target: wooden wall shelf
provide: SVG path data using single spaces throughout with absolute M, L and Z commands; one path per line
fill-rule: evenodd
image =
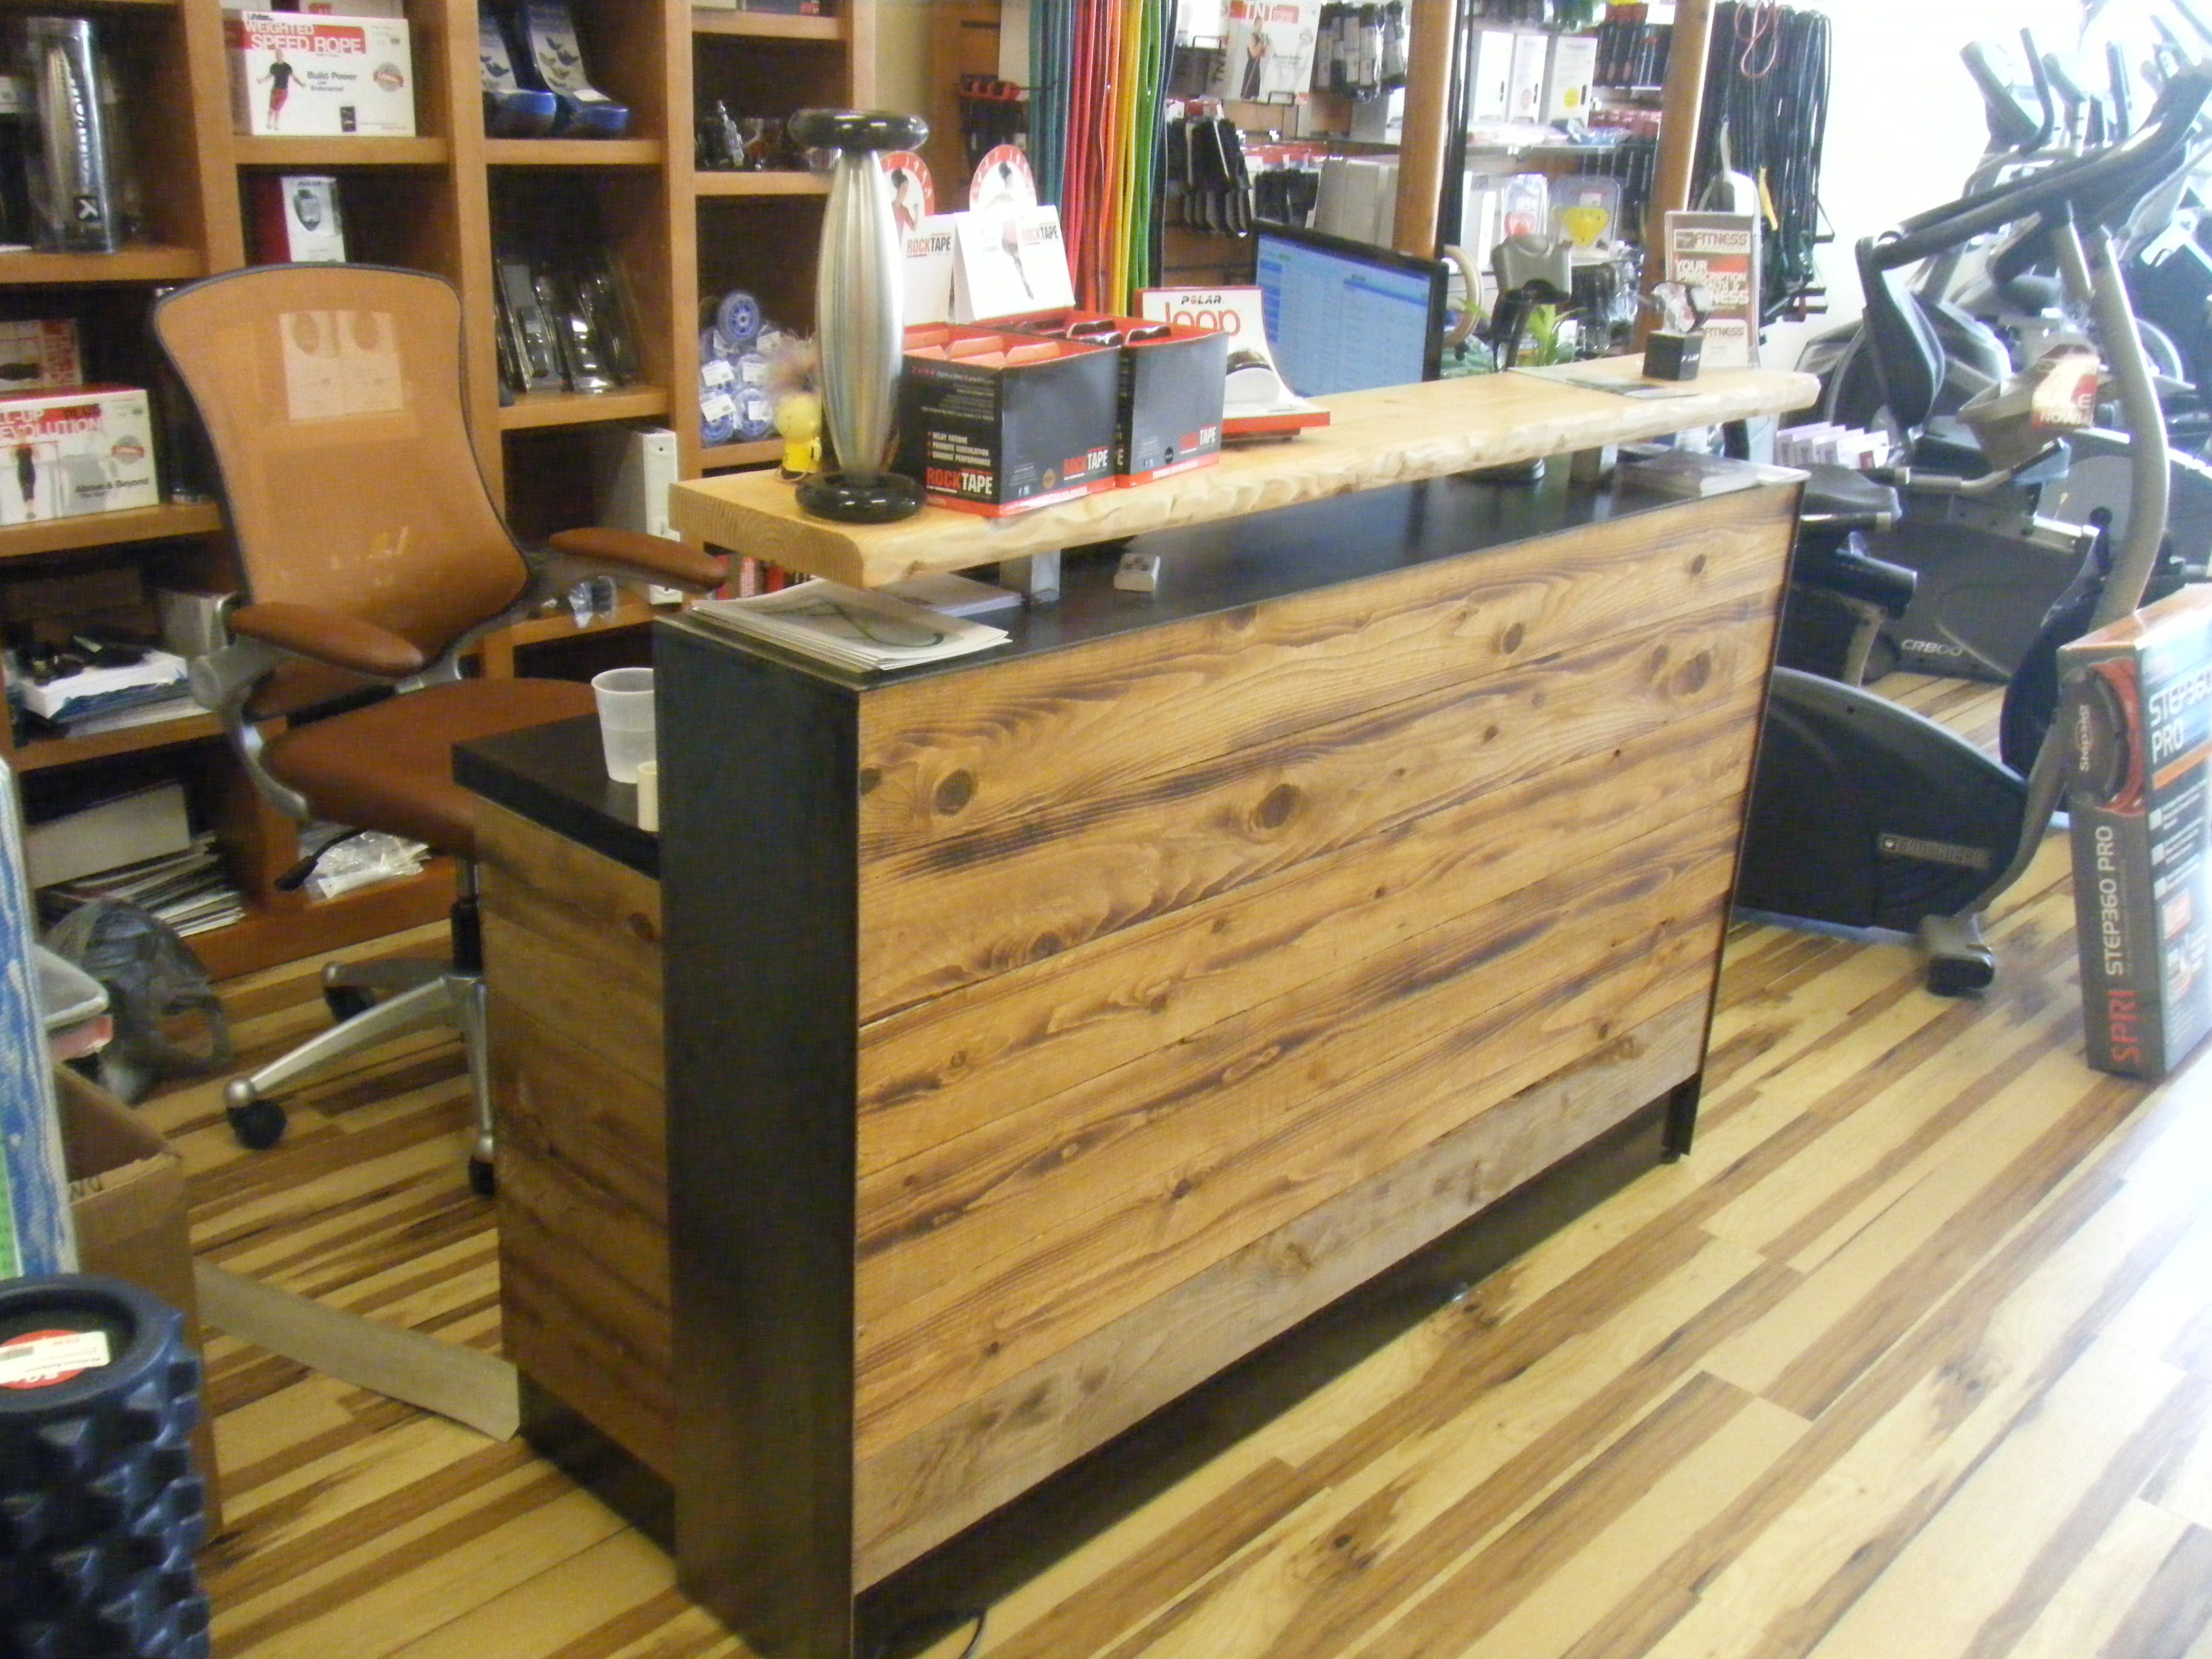
M 483 148 L 485 161 L 490 166 L 591 167 L 659 167 L 665 161 L 665 147 L 659 139 L 643 138 L 601 140 L 546 138 L 486 139 Z
M 784 447 L 779 438 L 751 442 L 743 442 L 702 448 L 699 459 L 702 471 L 719 471 L 775 463 L 780 459 Z
M 341 168 L 365 167 L 440 167 L 450 161 L 453 149 L 446 138 L 433 137 L 239 137 L 234 139 L 236 161 L 242 167 L 305 167 Z
M 0 529 L 0 561 L 62 551 L 205 534 L 222 528 L 221 509 L 210 504 L 163 505 L 150 508 L 85 515 Z
M 222 736 L 222 724 L 214 714 L 195 714 L 168 720 L 89 736 L 35 739 L 15 750 L 13 764 L 19 772 L 29 772 L 122 755 L 143 752 Z
M 696 172 L 694 178 L 694 189 L 700 198 L 781 197 L 828 196 L 830 181 L 818 174 L 794 170 L 759 172 Z
M 852 33 L 851 19 L 847 15 L 809 16 L 693 8 L 691 26 L 694 33 L 704 36 L 749 38 L 834 44 L 850 40 Z
M 666 414 L 671 407 L 670 393 L 665 387 L 643 386 L 598 394 L 554 392 L 526 394 L 513 404 L 499 408 L 498 423 L 501 430 L 511 431 L 650 417 Z
M 176 246 L 147 245 L 127 247 L 111 254 L 76 254 L 28 252 L 0 253 L 0 284 L 14 286 L 182 282 L 206 274 L 209 266 L 204 255 L 196 249 Z

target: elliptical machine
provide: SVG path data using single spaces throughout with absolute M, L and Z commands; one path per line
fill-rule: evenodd
M 1960 738 L 1911 711 L 1839 682 L 1778 667 L 1774 675 L 1738 878 L 1737 904 L 1789 921 L 1915 933 L 1926 957 L 1929 989 L 1948 996 L 1978 992 L 1994 981 L 1995 959 L 1982 934 L 1982 915 L 2029 867 L 2061 795 L 2063 739 L 2047 726 L 2027 774 L 1999 764 Z M 2133 514 L 2086 622 L 2099 628 L 2136 609 L 2157 565 L 2165 536 L 2168 454 L 2161 408 L 2106 224 L 2182 161 L 2194 123 L 2212 94 L 2212 67 L 2177 75 L 2142 128 L 2127 142 L 1960 204 L 1886 244 L 1862 248 L 1863 269 L 1894 272 L 1997 228 L 2038 217 L 2068 258 L 2080 260 L 2132 441 Z M 1917 348 L 1900 361 L 1926 366 L 1927 354 Z M 1916 314 L 1893 306 L 1891 324 Z

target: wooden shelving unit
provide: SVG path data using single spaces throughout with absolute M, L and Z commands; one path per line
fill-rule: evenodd
M 236 163 L 241 167 L 294 169 L 346 169 L 368 167 L 436 167 L 445 166 L 452 158 L 452 148 L 445 139 L 433 137 L 239 137 L 234 139 Z
M 765 441 L 703 447 L 699 455 L 700 471 L 706 472 L 764 465 L 780 460 L 783 446 L 780 440 L 769 439 Z
M 0 528 L 0 562 L 71 550 L 177 538 L 210 535 L 223 527 L 222 514 L 213 504 L 191 503 L 88 515 Z
M 806 172 L 781 171 L 751 172 L 698 172 L 695 176 L 695 189 L 700 197 L 802 196 L 827 196 L 830 183 L 826 178 Z
M 486 139 L 483 149 L 487 165 L 502 167 L 661 167 L 665 162 L 666 145 L 659 139 L 580 140 L 555 138 Z
M 30 772 L 114 757 L 140 753 L 222 736 L 220 722 L 212 715 L 200 714 L 92 736 L 34 740 L 16 749 L 13 762 L 18 772 Z
M 775 442 L 700 447 L 695 404 L 700 295 L 744 286 L 783 325 L 811 329 L 815 252 L 826 184 L 807 173 L 699 174 L 692 165 L 694 112 L 718 96 L 739 113 L 781 118 L 811 104 L 866 102 L 872 82 L 874 0 L 844 0 L 830 18 L 691 9 L 687 0 L 575 0 L 585 56 L 594 83 L 632 108 L 631 131 L 619 140 L 489 139 L 482 131 L 475 0 L 406 0 L 416 60 L 417 137 L 248 137 L 234 134 L 219 0 L 0 0 L 0 10 L 80 11 L 100 19 L 125 81 L 151 220 L 146 243 L 112 255 L 0 254 L 0 285 L 20 315 L 78 315 L 99 376 L 145 385 L 153 368 L 140 319 L 153 289 L 240 267 L 251 258 L 240 190 L 249 177 L 283 169 L 339 174 L 354 258 L 431 270 L 453 283 L 464 300 L 465 394 L 480 465 L 520 534 L 532 538 L 592 520 L 586 447 L 609 424 L 665 422 L 677 432 L 682 476 L 774 463 Z M 100 736 L 12 743 L 0 726 L 0 750 L 37 794 L 92 769 L 118 787 L 181 775 L 249 901 L 248 920 L 191 940 L 211 972 L 231 975 L 436 919 L 453 896 L 450 868 L 318 904 L 272 886 L 298 855 L 291 825 L 253 796 L 210 717 L 197 714 Z M 493 265 L 505 208 L 551 201 L 551 220 L 608 248 L 635 310 L 643 384 L 599 396 L 540 394 L 501 406 L 494 342 Z M 0 580 L 131 560 L 216 588 L 237 580 L 217 507 L 183 504 L 0 530 Z M 529 622 L 484 641 L 483 672 L 564 672 L 568 644 L 641 653 L 648 607 L 628 598 L 612 616 L 578 630 L 565 613 Z
M 531 392 L 499 409 L 497 422 L 502 431 L 513 431 L 655 417 L 669 413 L 672 398 L 666 387 L 630 387 L 605 393 Z
M 852 39 L 853 21 L 847 15 L 809 16 L 705 9 L 694 9 L 691 28 L 696 34 L 768 40 L 844 42 Z

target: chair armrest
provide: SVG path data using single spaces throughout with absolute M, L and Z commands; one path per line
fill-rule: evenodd
M 695 592 L 709 592 L 726 580 L 725 563 L 680 542 L 619 529 L 586 526 L 557 532 L 549 538 L 548 545 L 556 552 L 574 558 L 618 568 L 619 571 Z
M 398 680 L 422 672 L 428 664 L 420 649 L 404 637 L 363 619 L 294 602 L 255 603 L 233 611 L 225 620 L 231 632 L 292 653 L 374 678 Z

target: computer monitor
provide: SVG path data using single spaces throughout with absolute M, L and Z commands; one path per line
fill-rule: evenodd
M 1445 307 L 1446 269 L 1443 264 L 1316 232 L 1268 224 L 1257 235 L 1257 272 L 1267 334 L 1281 374 L 1292 392 L 1309 397 L 1401 385 L 1438 378 Z

